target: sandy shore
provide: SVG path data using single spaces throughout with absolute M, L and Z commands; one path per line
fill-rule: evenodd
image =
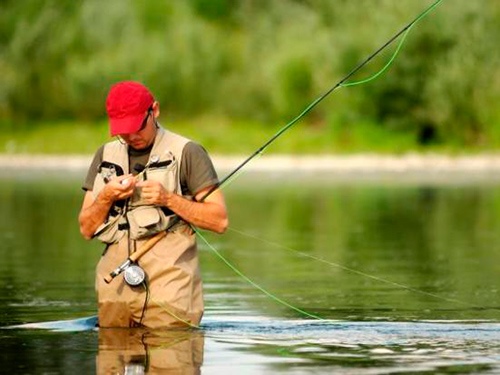
M 390 156 L 370 154 L 362 154 L 358 155 L 344 156 L 330 155 L 326 156 L 314 155 L 299 156 L 283 155 L 266 155 L 255 158 L 243 168 L 247 171 L 323 171 L 343 173 L 371 173 L 382 172 L 401 173 L 405 172 L 436 173 L 456 172 L 463 173 L 489 173 L 500 172 L 500 155 L 493 154 L 469 156 L 456 156 L 407 154 L 400 156 Z M 37 170 L 44 169 L 86 170 L 91 162 L 92 155 L 64 155 L 60 156 L 42 155 L 14 155 L 2 154 L 0 158 L 0 168 L 4 171 L 16 169 L 33 169 Z M 217 169 L 224 172 L 231 171 L 244 161 L 248 156 L 216 156 L 211 156 Z

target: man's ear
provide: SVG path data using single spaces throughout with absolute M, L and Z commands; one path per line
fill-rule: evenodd
M 158 101 L 155 101 L 152 106 L 154 118 L 158 118 L 160 114 L 160 105 Z

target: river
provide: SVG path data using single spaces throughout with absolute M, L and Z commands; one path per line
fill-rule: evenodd
M 98 329 L 93 326 L 96 309 L 94 291 L 94 268 L 102 250 L 101 244 L 83 241 L 78 232 L 77 217 L 83 194 L 81 190 L 82 170 L 48 171 L 14 170 L 0 176 L 2 262 L 0 266 L 1 307 L 0 353 L 3 373 L 29 374 L 108 373 L 167 373 L 310 374 L 471 373 L 494 374 L 500 371 L 500 181 L 486 175 L 373 173 L 355 176 L 325 171 L 249 171 L 224 188 L 231 221 L 229 230 L 223 235 L 199 232 L 199 243 L 206 307 L 200 330 L 159 331 Z M 41 323 L 36 330 L 25 323 Z

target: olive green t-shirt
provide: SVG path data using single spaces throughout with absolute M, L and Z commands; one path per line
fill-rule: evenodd
M 203 189 L 218 184 L 218 177 L 212 162 L 204 148 L 200 145 L 194 142 L 188 142 L 183 149 L 179 172 L 181 189 L 183 195 L 194 196 Z M 97 150 L 90 166 L 82 188 L 87 191 L 93 189 L 94 181 L 103 158 L 104 145 Z M 130 173 L 135 174 L 139 172 L 133 168 L 137 165 L 146 165 L 153 145 L 143 150 L 136 150 L 129 148 L 129 167 Z

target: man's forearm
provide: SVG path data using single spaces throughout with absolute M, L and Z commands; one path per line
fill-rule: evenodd
M 164 199 L 163 205 L 178 215 L 183 219 L 193 225 L 201 228 L 213 231 L 217 233 L 223 233 L 227 228 L 228 222 L 226 210 L 224 205 L 217 202 L 208 200 L 204 202 L 198 202 L 189 200 L 179 195 L 172 193 L 166 193 Z
M 92 191 L 87 191 L 85 195 L 83 205 L 79 215 L 80 231 L 84 238 L 91 239 L 97 229 L 107 218 L 111 208 L 116 201 L 127 199 L 133 194 L 135 186 L 135 180 L 131 178 L 133 176 L 129 174 L 120 176 L 107 183 L 101 191 L 100 191 L 95 199 Z
M 113 201 L 106 197 L 101 194 L 99 194 L 93 202 L 87 206 L 82 209 L 79 216 L 80 230 L 81 233 L 85 239 L 91 239 L 99 226 L 105 221 L 108 216 L 109 211 L 113 203 Z

